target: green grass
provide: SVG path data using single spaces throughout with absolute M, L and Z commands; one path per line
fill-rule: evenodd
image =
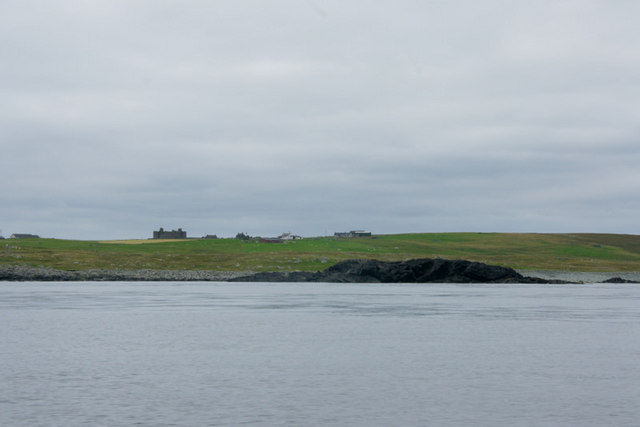
M 232 239 L 155 241 L 151 240 L 110 242 L 45 239 L 12 239 L 0 240 L 0 265 L 20 265 L 71 270 L 102 268 L 177 270 L 189 269 L 212 270 L 291 271 L 296 270 L 311 271 L 323 269 L 341 260 L 355 258 L 372 258 L 384 260 L 401 260 L 423 257 L 436 257 L 471 260 L 523 269 L 541 269 L 579 271 L 640 271 L 640 236 L 607 234 L 527 234 L 505 233 L 423 233 L 418 234 L 380 235 L 367 238 L 341 239 L 330 237 L 307 239 L 274 244 Z

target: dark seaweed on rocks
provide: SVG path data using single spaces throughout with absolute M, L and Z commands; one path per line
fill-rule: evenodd
M 640 282 L 633 280 L 624 279 L 619 277 L 614 277 L 603 281 L 602 283 L 611 283 L 615 284 L 630 283 L 640 283 Z
M 565 281 L 526 277 L 510 268 L 462 260 L 430 259 L 414 259 L 414 260 L 391 262 L 372 260 L 347 260 L 336 264 L 322 271 L 314 272 L 266 272 L 258 273 L 186 270 L 177 271 L 149 270 L 126 270 L 112 269 L 69 271 L 19 266 L 0 267 L 0 281 L 224 281 L 247 282 L 325 282 L 348 283 L 427 283 L 431 282 L 442 283 L 572 283 Z
M 374 260 L 349 260 L 338 263 L 322 271 L 316 272 L 265 272 L 231 279 L 231 281 L 274 282 L 327 282 L 350 283 L 427 283 L 431 282 L 444 283 L 569 283 L 562 281 L 525 277 L 510 268 L 462 260 L 430 259 L 416 259 L 405 261 L 389 262 Z

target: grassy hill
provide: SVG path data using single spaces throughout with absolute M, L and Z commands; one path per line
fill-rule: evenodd
M 423 233 L 416 234 L 380 235 L 362 238 L 343 238 L 325 237 L 291 241 L 284 243 L 265 243 L 232 239 L 201 240 L 197 239 L 175 240 L 88 241 L 49 239 L 12 239 L 0 240 L 0 266 L 17 265 L 73 270 L 100 268 L 177 270 L 187 269 L 202 270 L 282 271 L 323 269 L 341 260 L 356 258 L 372 258 L 384 260 L 399 260 L 423 257 L 436 257 L 477 261 L 521 269 L 539 269 L 581 271 L 640 271 L 640 236 L 609 234 L 527 234 L 505 233 Z

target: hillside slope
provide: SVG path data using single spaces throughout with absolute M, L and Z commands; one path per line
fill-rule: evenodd
M 195 239 L 158 241 L 150 240 L 116 241 L 82 241 L 51 239 L 8 239 L 0 241 L 0 266 L 13 265 L 54 268 L 64 270 L 81 270 L 103 268 L 173 270 L 256 271 L 312 271 L 321 270 L 342 260 L 353 259 L 405 260 L 415 258 L 434 258 L 463 259 L 519 269 L 536 269 L 582 271 L 640 271 L 640 236 L 609 234 L 531 234 L 509 233 L 421 233 L 415 234 L 381 235 L 354 239 L 329 237 L 311 238 L 281 243 L 265 243 L 232 239 L 203 240 Z

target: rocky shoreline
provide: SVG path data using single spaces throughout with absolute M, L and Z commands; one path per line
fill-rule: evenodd
M 322 271 L 314 272 L 270 272 L 258 273 L 247 276 L 230 279 L 230 281 L 257 282 L 321 282 L 354 283 L 559 283 L 571 283 L 560 280 L 551 280 L 524 276 L 510 268 L 463 260 L 431 259 L 425 258 L 405 261 L 390 262 L 374 260 L 349 260 L 338 263 Z
M 565 280 L 549 277 L 536 277 L 526 276 L 510 268 L 462 260 L 430 259 L 426 258 L 405 261 L 389 262 L 373 260 L 349 260 L 338 263 L 324 270 L 315 272 L 263 272 L 259 273 L 223 271 L 183 270 L 133 270 L 103 269 L 67 271 L 19 266 L 0 267 L 0 281 L 221 281 L 244 282 L 323 282 L 346 283 L 544 283 L 555 284 L 586 283 L 579 280 Z M 617 277 L 596 281 L 607 283 L 638 283 L 640 281 Z
M 570 282 L 589 283 L 602 283 L 613 279 L 618 278 L 631 282 L 640 282 L 640 271 L 612 272 L 587 272 L 573 271 L 551 270 L 516 270 L 521 274 L 525 276 L 536 277 L 551 280 L 561 280 Z
M 0 267 L 0 281 L 226 281 L 236 277 L 247 275 L 251 272 L 213 271 L 193 270 L 136 270 L 102 269 L 67 271 L 45 268 L 36 268 L 19 266 Z

